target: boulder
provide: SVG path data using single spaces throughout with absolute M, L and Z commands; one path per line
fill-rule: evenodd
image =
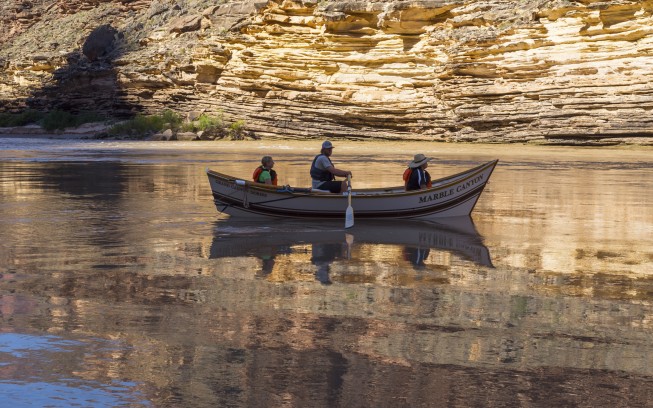
M 162 138 L 161 140 L 175 140 L 173 131 L 171 129 L 167 129 L 163 132 L 161 132 Z
M 215 140 L 216 137 L 214 133 L 204 131 L 201 131 L 197 132 L 197 137 L 198 135 L 199 139 L 204 141 Z
M 103 25 L 98 27 L 89 34 L 83 45 L 82 50 L 83 54 L 91 61 L 94 61 L 107 55 L 114 49 L 116 37 L 118 33 L 117 30 L 109 25 Z
M 204 110 L 196 110 L 194 111 L 189 111 L 187 115 L 187 119 L 192 122 L 193 121 L 197 120 L 204 112 Z
M 170 22 L 169 27 L 169 31 L 172 33 L 183 33 L 187 32 L 196 31 L 201 28 L 201 22 L 202 16 L 197 14 L 193 15 L 182 16 L 174 19 Z
M 177 136 L 177 140 L 184 141 L 191 141 L 198 140 L 198 135 L 193 132 L 180 132 L 175 136 Z

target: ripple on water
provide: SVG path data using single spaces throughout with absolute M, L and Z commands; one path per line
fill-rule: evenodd
M 137 383 L 122 381 L 118 378 L 99 374 L 93 368 L 88 366 L 88 361 L 107 358 L 114 352 L 119 351 L 120 345 L 98 339 L 67 339 L 52 335 L 41 335 L 17 333 L 0 333 L 0 391 L 3 406 L 22 407 L 44 406 L 51 407 L 69 407 L 74 406 L 97 407 L 111 407 L 127 405 L 137 407 L 147 407 L 151 405 L 143 396 Z

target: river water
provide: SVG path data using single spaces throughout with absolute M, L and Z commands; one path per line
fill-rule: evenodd
M 0 398 L 3 406 L 96 407 L 287 407 L 650 406 L 653 390 L 653 148 L 588 148 L 335 141 L 335 166 L 354 171 L 353 188 L 399 185 L 405 164 L 419 151 L 435 158 L 428 169 L 435 179 L 496 158 L 501 159 L 470 220 L 443 224 L 362 222 L 345 231 L 343 222 L 238 221 L 220 215 L 212 202 L 205 167 L 247 179 L 265 153 L 274 157 L 281 184 L 309 186 L 308 167 L 321 142 L 111 142 L 0 138 Z

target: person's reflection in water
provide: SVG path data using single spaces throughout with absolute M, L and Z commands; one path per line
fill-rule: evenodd
M 330 279 L 330 265 L 337 257 L 343 257 L 343 244 L 339 243 L 333 244 L 312 244 L 312 251 L 311 262 L 317 266 L 316 279 L 323 284 L 327 285 L 332 283 Z
M 271 274 L 274 268 L 277 255 L 290 254 L 292 249 L 286 245 L 282 245 L 282 246 L 266 248 L 261 248 L 260 253 L 256 255 L 261 261 L 261 270 L 256 273 L 257 276 L 264 278 Z
M 415 270 L 420 270 L 426 267 L 425 261 L 428 257 L 430 253 L 430 248 L 426 248 L 410 247 L 406 246 L 408 247 L 404 247 L 404 260 L 411 262 Z
M 272 271 L 274 267 L 275 263 L 275 258 L 274 254 L 269 256 L 261 256 L 262 265 L 260 271 L 257 275 L 264 277 L 268 276 Z

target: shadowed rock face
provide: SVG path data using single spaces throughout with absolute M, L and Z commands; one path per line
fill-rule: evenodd
M 165 108 L 223 114 L 226 120 L 243 119 L 259 136 L 291 138 L 328 137 L 507 142 L 540 141 L 552 143 L 653 143 L 652 119 L 648 113 L 653 107 L 652 54 L 653 3 L 646 1 L 605 2 L 552 0 L 467 2 L 450 0 L 398 1 L 285 1 L 217 3 L 209 0 L 130 0 L 12 1 L 0 7 L 0 109 L 9 110 L 26 106 L 59 107 L 81 110 L 100 105 L 115 113 L 156 112 Z M 116 87 L 112 91 L 83 96 L 80 90 L 69 96 L 57 82 L 64 70 L 67 80 L 101 78 L 104 85 Z M 81 52 L 101 27 L 111 25 L 117 32 L 92 52 Z M 109 64 L 98 59 L 103 52 L 111 55 Z
M 113 51 L 116 38 L 118 33 L 114 28 L 109 25 L 102 25 L 91 32 L 87 38 L 83 45 L 82 51 L 89 61 L 93 62 L 108 55 Z

